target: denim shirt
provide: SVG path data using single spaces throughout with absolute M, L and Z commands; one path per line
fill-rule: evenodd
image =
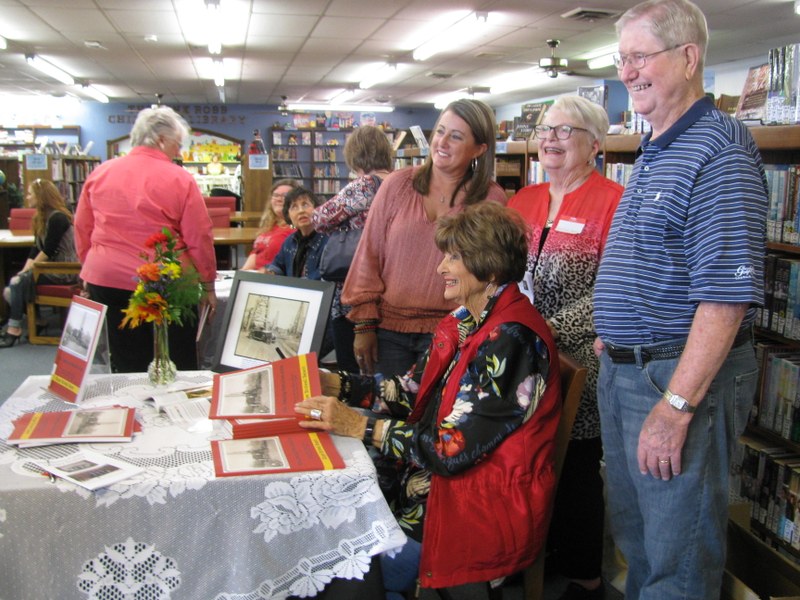
M 280 275 L 303 278 L 313 280 L 321 280 L 319 265 L 322 252 L 328 240 L 328 235 L 316 233 L 310 243 L 303 273 L 293 273 L 293 262 L 298 249 L 298 243 L 301 236 L 300 231 L 296 231 L 285 240 L 272 263 L 267 266 L 267 271 Z

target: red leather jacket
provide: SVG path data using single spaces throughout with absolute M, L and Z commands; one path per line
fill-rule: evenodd
M 531 329 L 545 341 L 552 359 L 544 394 L 530 419 L 510 435 L 483 461 L 461 473 L 447 477 L 433 474 L 427 503 L 420 568 L 420 580 L 423 587 L 439 588 L 490 580 L 515 573 L 532 563 L 544 545 L 556 484 L 553 467 L 554 439 L 561 411 L 560 376 L 556 345 L 544 320 L 514 283 L 504 290 L 482 326 L 465 340 L 460 358 L 448 377 L 437 419 L 441 420 L 452 411 L 461 377 L 482 343 L 496 326 L 502 323 L 517 322 Z M 421 382 L 416 405 L 408 421 L 413 422 L 420 418 L 457 349 L 458 337 L 455 318 L 451 315 L 441 321 L 434 335 L 430 357 Z

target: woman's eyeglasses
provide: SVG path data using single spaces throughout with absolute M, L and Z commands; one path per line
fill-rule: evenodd
M 582 131 L 587 132 L 590 130 L 583 128 L 563 124 L 554 126 L 544 125 L 537 125 L 534 129 L 536 137 L 540 139 L 548 139 L 551 131 L 554 131 L 557 139 L 561 140 L 565 140 L 569 139 L 573 131 Z

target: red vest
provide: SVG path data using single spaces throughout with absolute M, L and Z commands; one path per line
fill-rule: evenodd
M 560 376 L 557 349 L 545 321 L 513 282 L 504 290 L 484 323 L 465 340 L 460 358 L 447 379 L 438 416 L 439 421 L 451 412 L 458 391 L 460 379 L 480 346 L 495 327 L 504 323 L 517 322 L 537 333 L 546 342 L 551 358 L 551 369 L 547 379 L 546 391 L 530 419 L 511 434 L 482 462 L 456 475 L 447 477 L 433 474 L 426 509 L 420 570 L 421 586 L 437 588 L 486 581 L 513 574 L 531 564 L 543 547 L 551 514 L 556 481 L 553 468 L 554 440 L 561 412 Z M 415 408 L 408 421 L 419 419 L 457 349 L 458 335 L 455 318 L 450 314 L 438 326 L 432 342 L 431 355 L 422 378 Z

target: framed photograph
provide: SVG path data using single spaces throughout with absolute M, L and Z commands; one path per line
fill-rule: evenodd
M 328 321 L 335 287 L 335 283 L 241 271 L 236 271 L 226 309 L 214 361 L 214 371 L 222 372 L 252 367 L 288 357 L 311 352 L 320 352 Z

